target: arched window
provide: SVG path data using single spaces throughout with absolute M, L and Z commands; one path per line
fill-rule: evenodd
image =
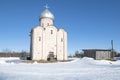
M 51 34 L 53 34 L 53 30 L 51 30 Z
M 46 28 L 43 29 L 46 30 Z
M 63 38 L 61 38 L 61 42 L 63 42 Z
M 39 41 L 41 41 L 41 37 L 39 37 Z

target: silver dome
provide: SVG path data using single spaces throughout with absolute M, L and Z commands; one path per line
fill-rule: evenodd
M 54 20 L 54 15 L 47 9 L 46 9 L 41 13 L 40 18 L 49 18 Z

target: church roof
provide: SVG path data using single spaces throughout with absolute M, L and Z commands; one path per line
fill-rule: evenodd
M 46 5 L 46 9 L 41 13 L 40 18 L 50 18 L 54 20 L 54 15 L 49 11 L 47 6 Z

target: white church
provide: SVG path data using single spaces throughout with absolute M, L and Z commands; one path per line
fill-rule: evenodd
M 47 61 L 53 59 L 60 61 L 63 60 L 68 60 L 67 53 L 67 32 L 63 29 L 59 29 L 55 26 L 54 25 L 54 16 L 49 10 L 47 6 L 46 6 L 44 11 L 40 14 L 39 21 L 40 22 L 39 26 L 36 27 L 31 30 L 31 35 L 30 33 L 31 38 L 30 49 L 30 56 L 32 60 L 42 60 Z

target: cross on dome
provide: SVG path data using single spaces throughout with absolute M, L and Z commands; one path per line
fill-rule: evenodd
M 44 6 L 47 10 L 49 8 L 47 4 Z
M 43 7 L 45 7 L 45 9 L 40 15 L 40 19 L 43 18 L 49 18 L 54 20 L 54 15 L 47 9 L 49 8 L 47 4 Z

